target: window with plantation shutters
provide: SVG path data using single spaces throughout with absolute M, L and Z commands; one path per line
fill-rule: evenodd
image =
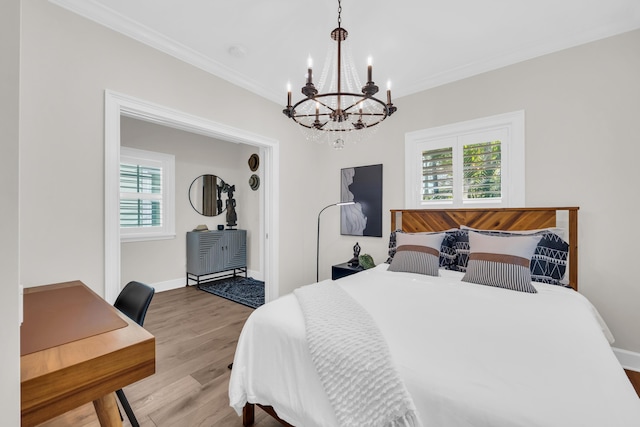
M 174 213 L 174 156 L 166 154 L 134 149 L 126 147 L 121 147 L 120 174 L 120 219 L 121 241 L 134 241 L 173 238 L 175 234 Z
M 452 147 L 438 148 L 440 149 L 426 150 L 422 152 L 422 198 L 424 201 L 433 200 L 449 200 L 453 199 L 453 151 Z
M 462 195 L 463 199 L 500 199 L 502 196 L 501 175 L 502 167 L 501 152 L 502 140 L 496 140 L 464 145 L 462 148 L 462 168 L 463 172 Z
M 518 112 L 409 133 L 406 135 L 405 144 L 406 187 L 405 192 L 406 204 L 408 208 L 443 207 L 524 206 L 524 112 Z
M 121 227 L 156 227 L 162 226 L 162 168 L 148 167 L 141 165 L 120 163 L 120 187 L 121 191 L 120 212 L 120 223 Z

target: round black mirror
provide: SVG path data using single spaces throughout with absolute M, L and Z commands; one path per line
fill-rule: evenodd
M 225 183 L 221 178 L 215 175 L 206 174 L 198 177 L 191 183 L 189 190 L 189 200 L 195 211 L 204 216 L 212 217 L 220 214 L 224 212 L 226 208 L 222 200 Z

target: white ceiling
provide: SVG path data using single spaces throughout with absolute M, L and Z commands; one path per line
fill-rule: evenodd
M 364 80 L 368 56 L 373 58 L 374 80 L 382 89 L 390 79 L 395 98 L 545 54 L 635 29 L 640 28 L 640 0 L 393 0 L 342 0 L 342 27 L 348 30 L 355 65 L 363 67 L 359 77 Z M 330 44 L 329 34 L 337 25 L 337 0 L 233 0 L 226 2 L 211 0 L 50 0 L 50 1 L 203 69 L 257 94 L 282 104 L 286 104 L 286 84 L 291 82 L 295 94 L 303 86 L 308 55 L 314 57 L 314 68 L 320 70 Z

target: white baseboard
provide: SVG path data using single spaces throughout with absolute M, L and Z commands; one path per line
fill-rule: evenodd
M 183 278 L 154 283 L 150 285 L 155 288 L 156 292 L 161 292 L 179 288 L 185 287 L 186 283 L 185 277 L 181 277 Z
M 613 351 L 623 368 L 634 371 L 640 372 L 640 353 L 630 351 L 616 348 L 612 347 Z
M 185 287 L 186 283 L 186 278 L 182 276 L 182 278 L 170 280 L 169 281 L 157 282 L 149 285 L 155 288 L 156 292 L 162 292 L 183 287 Z M 251 270 L 247 270 L 247 277 L 251 277 L 257 280 L 264 280 L 262 274 L 259 272 Z M 193 285 L 193 280 L 189 282 Z
M 264 278 L 262 273 L 257 271 L 249 270 L 247 272 L 247 276 L 260 281 L 264 281 Z

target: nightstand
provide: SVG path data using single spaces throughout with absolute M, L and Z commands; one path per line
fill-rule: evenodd
M 365 269 L 360 266 L 355 267 L 349 266 L 347 262 L 340 264 L 332 266 L 332 280 L 336 280 L 362 271 Z

